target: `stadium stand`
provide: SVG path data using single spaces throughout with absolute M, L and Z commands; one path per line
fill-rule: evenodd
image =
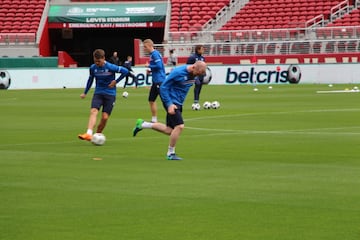
M 168 0 L 171 4 L 171 14 L 166 25 L 164 41 L 165 45 L 158 46 L 163 50 L 165 58 L 169 48 L 175 48 L 181 62 L 182 56 L 186 57 L 192 52 L 194 44 L 203 43 L 206 47 L 206 56 L 229 56 L 233 57 L 246 56 L 294 55 L 307 55 L 345 53 L 360 53 L 360 0 L 224 0 L 200 0 L 195 2 L 191 0 Z M 1 7 L 0 12 L 0 46 L 24 45 L 35 42 L 40 21 L 44 21 L 42 17 L 46 0 L 0 0 Z M 111 2 L 130 2 L 119 0 L 67 0 L 74 3 L 92 3 L 97 2 L 107 4 Z
M 126 2 L 137 1 L 139 0 L 71 0 L 71 2 Z M 141 0 L 144 1 L 155 1 L 153 0 Z
M 6 0 L 0 0 L 1 9 L 0 10 L 0 22 L 4 23 L 0 26 L 0 33 L 32 33 L 36 32 L 43 12 L 46 1 L 44 0 L 26 0 L 22 1 L 12 0 L 14 1 Z
M 36 32 L 39 26 L 40 20 L 45 6 L 46 0 L 21 0 L 23 1 L 15 0 L 0 0 L 1 9 L 0 10 L 0 22 L 2 22 L 0 29 L 0 45 L 21 45 L 34 44 L 36 37 Z
M 330 17 L 330 9 L 344 0 L 327 0 L 323 1 L 315 0 L 300 0 L 294 1 L 290 0 L 252 0 L 244 7 L 228 22 L 219 30 L 239 30 L 262 29 L 271 29 L 292 28 L 305 27 L 306 22 L 321 14 L 328 18 Z
M 234 0 L 229 5 L 225 5 L 221 12 L 225 12 L 229 17 L 225 22 L 221 21 L 219 12 L 210 20 L 201 18 L 194 13 L 194 7 L 197 12 L 196 4 L 189 8 L 183 8 L 182 4 L 172 1 L 172 16 L 168 40 L 169 48 L 176 48 L 177 43 L 182 45 L 177 50 L 180 59 L 193 51 L 193 45 L 200 42 L 206 45 L 206 54 L 213 56 L 218 55 L 231 58 L 233 56 L 252 58 L 251 56 L 257 55 L 268 59 L 271 64 L 275 58 L 280 62 L 285 60 L 276 56 L 272 60 L 268 56 L 275 55 L 294 55 L 293 58 L 298 57 L 299 62 L 326 62 L 326 55 L 338 54 L 335 58 L 337 62 L 346 59 L 352 62 L 357 62 L 360 57 L 359 53 L 360 47 L 360 25 L 359 16 L 360 0 L 252 0 L 248 1 Z M 230 17 L 232 4 L 244 5 Z M 183 16 L 187 16 L 184 10 L 192 13 L 187 15 L 193 16 L 188 20 L 181 22 Z M 212 24 L 217 27 L 206 33 L 207 25 Z M 182 23 L 189 23 L 188 33 L 182 27 Z M 162 45 L 161 49 L 166 49 L 167 46 Z M 354 55 L 345 55 L 348 53 L 357 53 Z M 197 22 L 199 27 L 194 27 Z M 208 5 L 212 1 L 206 1 Z M 324 55 L 318 58 L 318 54 Z M 223 58 L 222 62 L 227 61 Z
M 230 4 L 229 0 L 200 0 L 195 2 L 191 0 L 171 0 L 171 11 L 170 30 L 171 32 L 182 31 L 200 31 L 205 23 L 211 19 L 215 18 L 216 14 L 224 7 Z

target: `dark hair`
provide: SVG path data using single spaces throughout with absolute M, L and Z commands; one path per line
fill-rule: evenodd
M 169 52 L 172 54 L 173 52 L 174 54 L 174 49 L 171 49 Z
M 101 49 L 96 49 L 95 51 L 94 49 L 93 56 L 96 60 L 97 59 L 105 58 L 105 51 Z
M 202 45 L 196 45 L 195 47 L 195 51 L 197 54 L 199 50 L 205 46 Z

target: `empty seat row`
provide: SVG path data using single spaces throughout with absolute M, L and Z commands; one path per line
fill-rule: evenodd
M 214 18 L 220 9 L 230 4 L 230 0 L 200 0 L 195 3 L 193 0 L 171 0 L 171 7 L 170 32 L 183 31 L 200 31 L 205 23 Z
M 0 10 L 0 22 L 2 23 L 0 26 L 0 33 L 36 33 L 43 13 L 46 1 L 44 0 L 26 0 L 22 1 L 12 0 L 11 1 L 5 0 L 0 0 L 1 7 Z M 13 37 L 13 34 L 8 36 Z M 22 38 L 17 39 L 21 40 Z

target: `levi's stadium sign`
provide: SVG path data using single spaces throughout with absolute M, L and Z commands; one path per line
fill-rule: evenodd
M 106 4 L 106 5 L 93 4 L 71 5 L 51 5 L 48 16 L 49 28 L 116 28 L 139 27 L 163 27 L 165 23 L 167 3 L 141 2 L 143 3 Z

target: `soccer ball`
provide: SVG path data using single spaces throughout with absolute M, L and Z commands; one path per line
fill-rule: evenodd
M 0 89 L 8 89 L 11 83 L 11 79 L 9 74 L 8 72 L 4 70 L 0 70 Z
M 216 109 L 218 109 L 220 107 L 220 103 L 217 101 L 213 101 L 211 104 L 211 108 Z
M 205 101 L 207 102 L 204 102 L 203 107 L 205 109 L 210 109 L 211 107 L 211 103 L 209 101 Z
M 201 107 L 199 103 L 193 103 L 191 107 L 193 111 L 194 110 L 200 110 Z
M 91 141 L 94 145 L 98 145 L 99 146 L 104 144 L 106 140 L 106 138 L 104 134 L 100 133 L 95 133 L 92 137 Z
M 126 98 L 127 98 L 129 94 L 127 93 L 129 92 L 124 91 L 122 94 L 123 97 Z
M 295 84 L 299 83 L 301 78 L 301 74 L 300 67 L 297 65 L 290 65 L 288 69 L 287 79 L 289 83 L 294 84 Z
M 206 70 L 206 72 L 203 79 L 202 83 L 205 84 L 209 84 L 212 79 L 212 73 L 209 67 L 207 67 Z

